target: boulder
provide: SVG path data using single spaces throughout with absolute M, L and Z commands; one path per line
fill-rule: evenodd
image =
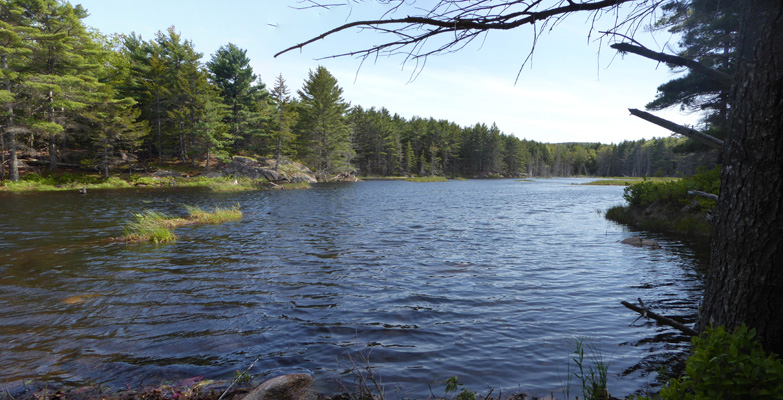
M 252 179 L 264 179 L 274 182 L 282 181 L 315 183 L 316 180 L 311 171 L 300 164 L 288 161 L 281 163 L 286 166 L 278 171 L 274 170 L 274 159 L 260 158 L 258 161 L 248 157 L 235 156 L 229 164 L 224 168 L 223 173 L 226 175 L 241 176 L 248 177 Z
M 625 239 L 619 243 L 627 244 L 638 247 L 648 247 L 652 249 L 657 249 L 662 248 L 657 241 L 642 238 L 637 236 L 633 236 Z
M 314 380 L 310 375 L 299 373 L 275 377 L 264 382 L 241 399 L 244 400 L 315 400 L 316 396 L 312 387 Z
M 156 177 L 182 177 L 182 174 L 181 174 L 177 172 L 166 170 L 159 170 L 155 172 L 152 175 Z

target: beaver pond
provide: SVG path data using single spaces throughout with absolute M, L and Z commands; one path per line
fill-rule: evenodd
M 672 329 L 642 320 L 619 303 L 642 298 L 654 311 L 693 323 L 702 289 L 700 270 L 706 261 L 686 243 L 626 228 L 604 219 L 602 210 L 622 203 L 622 187 L 580 186 L 577 178 L 527 181 L 482 180 L 417 183 L 393 181 L 314 185 L 310 190 L 225 193 L 179 188 L 61 193 L 0 194 L 0 362 L 0 384 L 11 388 L 28 381 L 121 387 L 147 385 L 199 375 L 227 380 L 259 359 L 249 373 L 270 376 L 298 372 L 313 373 L 320 391 L 336 390 L 333 377 L 352 382 L 351 365 L 366 356 L 388 392 L 415 398 L 442 393 L 445 379 L 455 375 L 468 389 L 539 394 L 560 393 L 576 340 L 581 338 L 609 363 L 609 389 L 615 397 L 634 393 L 654 381 L 658 364 L 669 362 L 688 347 L 687 337 Z M 177 228 L 178 241 L 170 244 L 123 244 L 106 240 L 123 234 L 123 225 L 137 213 L 148 209 L 175 215 L 184 213 L 183 204 L 208 208 L 241 205 L 242 221 Z M 632 234 L 659 240 L 662 249 L 639 248 L 617 243 Z

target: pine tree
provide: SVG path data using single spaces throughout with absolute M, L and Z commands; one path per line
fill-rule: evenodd
M 57 169 L 57 141 L 66 132 L 65 127 L 75 115 L 93 101 L 95 92 L 101 86 L 94 74 L 99 65 L 93 62 L 102 49 L 87 32 L 81 20 L 88 14 L 80 5 L 74 6 L 54 0 L 38 0 L 24 3 L 24 15 L 30 27 L 35 28 L 29 31 L 28 38 L 32 42 L 31 49 L 24 71 L 27 77 L 22 87 L 20 102 L 24 104 L 25 112 L 23 123 L 34 132 L 49 139 L 50 169 Z
M 342 97 L 343 89 L 338 86 L 336 78 L 324 67 L 320 66 L 314 71 L 310 71 L 302 89 L 297 92 L 300 98 L 300 116 L 299 133 L 302 144 L 300 148 L 301 156 L 315 171 L 322 180 L 328 180 L 328 175 L 339 171 L 346 171 L 350 169 L 350 161 L 353 156 L 348 127 L 344 117 L 350 105 Z
M 17 155 L 17 135 L 26 130 L 15 122 L 15 108 L 20 87 L 24 82 L 25 76 L 22 71 L 24 67 L 23 59 L 31 51 L 28 46 L 29 42 L 24 40 L 26 34 L 33 29 L 28 27 L 23 16 L 24 10 L 17 2 L 5 1 L 0 3 L 0 102 L 3 106 L 1 111 L 3 116 L 2 129 L 0 136 L 2 158 L 0 158 L 0 180 L 5 178 L 5 147 L 8 146 L 10 159 L 8 160 L 10 180 L 19 181 L 19 173 Z
M 284 146 L 288 143 L 294 140 L 294 135 L 292 130 L 292 126 L 296 117 L 295 105 L 292 102 L 289 90 L 281 73 L 276 79 L 274 87 L 270 94 L 272 100 L 275 108 L 275 115 L 273 119 L 275 123 L 271 133 L 271 137 L 276 146 L 275 156 L 276 160 L 275 165 L 275 171 L 279 171 L 279 165 Z
M 266 110 L 269 100 L 269 94 L 265 86 L 254 73 L 245 51 L 232 43 L 220 47 L 207 64 L 213 82 L 219 89 L 225 104 L 229 106 L 231 111 L 230 117 L 226 121 L 229 126 L 230 132 L 237 140 L 237 144 L 248 150 L 257 150 L 258 139 L 265 134 L 264 128 L 267 121 Z

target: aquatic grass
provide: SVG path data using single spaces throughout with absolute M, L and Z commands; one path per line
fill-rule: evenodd
M 682 178 L 674 177 L 608 177 L 606 178 L 579 184 L 580 185 L 610 186 L 627 186 L 646 181 L 655 182 L 667 182 L 678 181 Z
M 307 182 L 294 182 L 290 183 L 285 183 L 274 185 L 269 189 L 276 190 L 295 190 L 308 189 L 312 188 L 311 184 Z
M 189 206 L 186 205 L 185 207 L 189 214 L 187 220 L 193 223 L 208 224 L 219 224 L 224 222 L 240 220 L 242 216 L 242 213 L 238 204 L 229 208 L 222 208 L 216 207 L 213 212 L 205 211 L 199 207 Z
M 405 181 L 412 182 L 447 182 L 448 180 L 447 178 L 440 176 L 427 176 L 425 177 L 414 177 L 406 178 Z
M 143 242 L 166 243 L 176 240 L 176 236 L 173 231 L 172 222 L 173 218 L 152 210 L 145 210 L 144 212 L 134 215 L 136 220 L 127 224 L 124 230 L 123 242 Z
M 240 220 L 243 215 L 238 204 L 229 208 L 222 208 L 216 207 L 213 212 L 206 211 L 198 207 L 184 205 L 189 214 L 187 218 L 173 217 L 154 211 L 148 210 L 134 216 L 136 220 L 128 223 L 125 227 L 123 236 L 120 240 L 127 243 L 147 242 L 164 243 L 175 241 L 177 237 L 172 230 L 178 227 L 191 224 L 218 224 L 226 222 Z

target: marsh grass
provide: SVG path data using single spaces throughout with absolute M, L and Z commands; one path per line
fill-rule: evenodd
M 242 213 L 238 205 L 227 208 L 216 207 L 213 212 L 205 211 L 201 207 L 185 206 L 189 214 L 187 218 L 173 217 L 151 210 L 146 210 L 139 214 L 134 214 L 135 220 L 128 223 L 125 227 L 123 236 L 120 240 L 127 243 L 149 242 L 158 243 L 166 243 L 175 241 L 177 237 L 173 230 L 177 227 L 192 224 L 218 224 L 241 219 Z
M 406 178 L 405 181 L 412 182 L 447 182 L 448 180 L 447 178 L 439 176 L 427 176 L 425 177 L 414 177 Z
M 295 182 L 291 183 L 284 183 L 275 185 L 270 188 L 273 190 L 291 190 L 308 189 L 312 188 L 311 184 L 307 182 Z
M 682 178 L 674 177 L 608 177 L 608 178 L 593 181 L 586 183 L 582 183 L 581 185 L 613 186 L 627 186 L 646 181 L 653 182 L 665 182 L 678 181 Z
M 135 221 L 129 222 L 125 227 L 124 232 L 123 241 L 128 242 L 143 242 L 166 243 L 176 240 L 176 236 L 173 231 L 174 223 L 174 219 L 156 211 L 146 210 L 144 212 L 134 215 Z M 180 217 L 176 219 L 182 220 Z
M 242 216 L 242 213 L 238 204 L 229 208 L 222 208 L 216 207 L 213 212 L 206 211 L 198 207 L 188 206 L 186 205 L 185 207 L 189 214 L 187 220 L 193 223 L 208 224 L 218 224 L 226 222 L 240 220 Z

